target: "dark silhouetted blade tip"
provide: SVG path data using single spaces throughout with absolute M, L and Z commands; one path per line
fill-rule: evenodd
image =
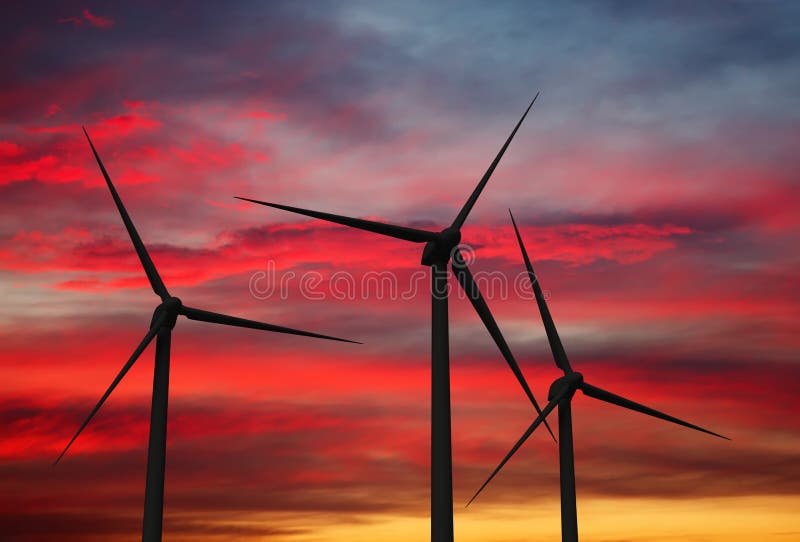
M 295 207 L 278 204 L 242 197 L 234 196 L 236 199 L 287 211 L 335 223 L 342 225 L 412 242 L 419 243 L 427 242 L 436 239 L 437 233 L 385 223 L 349 217 Z
M 183 306 L 180 313 L 192 320 L 225 325 L 273 332 L 287 334 L 358 344 L 362 344 L 360 342 L 286 327 L 274 325 L 203 310 L 185 306 Z
M 166 317 L 167 316 L 163 315 L 154 322 L 154 323 L 135 350 L 96 405 L 74 435 L 65 448 L 52 465 L 58 464 L 81 433 L 124 377 L 142 353 L 158 332 Z
M 456 248 L 451 267 L 457 278 L 460 285 L 470 300 L 474 308 L 521 386 L 539 415 L 542 411 L 509 347 L 484 299 L 472 274 L 465 262 L 460 251 Z M 545 419 L 546 428 L 555 442 L 555 435 Z
M 524 443 L 541 423 L 557 405 L 559 401 L 572 390 L 568 387 L 564 387 L 545 407 L 525 432 L 488 478 L 468 502 L 464 507 L 468 507 L 499 472 L 502 468 Z
M 672 416 L 666 414 L 623 397 L 584 382 L 580 387 L 584 394 L 590 397 L 628 409 L 646 414 L 650 416 L 674 423 L 701 432 L 727 440 L 732 440 L 722 435 Z
M 460 229 L 477 201 L 482 191 L 499 163 L 505 152 L 539 95 L 538 91 L 522 116 L 494 159 L 487 170 L 453 222 L 452 227 Z
M 116 205 L 150 283 L 155 293 L 160 296 L 162 300 L 167 299 L 170 295 L 156 269 L 120 197 L 117 192 L 103 163 L 88 133 L 84 126 L 83 130 L 91 149 Z
M 562 344 L 542 291 L 534 272 L 533 268 L 512 213 L 509 208 L 509 212 L 518 242 L 535 296 L 541 317 L 556 366 L 566 373 L 571 373 L 572 370 Z

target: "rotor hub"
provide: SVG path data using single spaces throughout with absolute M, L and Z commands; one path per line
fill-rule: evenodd
M 182 307 L 182 303 L 180 299 L 176 297 L 169 297 L 155 308 L 151 322 L 151 327 L 155 324 L 156 320 L 160 318 L 163 314 L 166 316 L 165 320 L 161 325 L 162 328 L 166 327 L 170 329 L 174 328 L 177 318 L 180 313 Z
M 435 239 L 428 242 L 424 247 L 421 264 L 429 266 L 439 262 L 446 262 L 450 260 L 453 249 L 459 245 L 461 238 L 461 234 L 460 230 L 452 227 L 448 227 L 438 233 Z
M 551 400 L 561 393 L 566 389 L 569 389 L 569 396 L 571 396 L 580 386 L 583 382 L 583 375 L 577 372 L 573 372 L 555 380 L 550 387 L 548 394 L 548 400 Z

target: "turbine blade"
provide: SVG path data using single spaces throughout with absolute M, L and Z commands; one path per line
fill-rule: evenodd
M 570 387 L 564 387 L 545 407 L 542 412 L 529 427 L 500 463 L 497 467 L 468 502 L 465 507 L 468 507 L 499 472 L 502 468 L 516 452 L 547 416 L 557 405 L 559 401 L 571 391 Z
M 101 407 L 119 383 L 124 377 L 142 353 L 158 332 L 166 317 L 162 314 L 152 325 L 142 340 L 101 398 L 53 464 L 54 465 L 58 464 L 71 446 Z
M 539 415 L 543 413 L 495 320 L 486 303 L 471 272 L 465 262 L 460 251 L 457 247 L 454 252 L 451 267 L 458 279 L 460 285 L 467 295 L 480 318 L 526 394 Z M 544 422 L 552 438 L 556 441 L 555 435 L 546 420 Z
M 360 344 L 359 342 L 311 332 L 284 327 L 260 322 L 207 311 L 190 307 L 184 305 L 181 309 L 181 314 L 192 320 L 252 329 L 317 338 Z
M 343 216 L 272 203 L 253 199 L 235 196 L 238 199 L 287 211 L 339 224 L 412 242 L 419 243 L 427 242 L 436 239 L 437 233 L 379 222 Z
M 463 225 L 468 215 L 472 209 L 485 186 L 499 163 L 505 152 L 539 95 L 538 91 L 535 96 L 511 133 L 492 162 L 487 170 L 453 222 L 452 227 L 459 230 Z
M 541 316 L 554 360 L 556 365 L 565 373 L 571 373 L 572 369 L 570 365 L 559 336 L 545 299 L 535 274 L 512 213 L 509 208 L 509 213 L 511 217 L 517 240 L 520 247 Z
M 663 413 L 651 408 L 625 398 L 584 382 L 579 386 L 584 394 L 590 397 L 612 404 L 649 415 L 664 420 L 711 435 L 728 440 L 729 438 L 714 432 Z
M 83 128 L 84 133 L 113 198 L 132 242 L 154 292 L 164 300 L 170 297 L 170 296 L 149 255 L 132 221 L 125 208 L 123 203 L 114 186 L 85 128 Z

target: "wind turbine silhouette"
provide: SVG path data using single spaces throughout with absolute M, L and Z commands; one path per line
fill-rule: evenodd
M 171 334 L 179 315 L 198 321 L 289 334 L 347 342 L 356 342 L 325 335 L 249 320 L 190 307 L 183 304 L 179 298 L 170 295 L 155 267 L 102 162 L 85 128 L 84 132 L 134 246 L 152 288 L 162 301 L 155 309 L 149 329 L 126 363 L 54 463 L 58 464 L 73 443 L 88 424 L 154 337 L 157 336 L 152 399 L 142 536 L 143 542 L 160 542 L 162 537 L 162 528 L 169 374 Z
M 639 412 L 718 437 L 729 440 L 729 438 L 640 404 L 590 384 L 585 381 L 581 373 L 573 371 L 566 355 L 525 247 L 513 216 L 509 210 L 516 236 L 528 273 L 555 363 L 565 375 L 553 381 L 548 394 L 548 403 L 542 411 L 466 505 L 469 506 L 556 406 L 558 407 L 562 542 L 577 542 L 578 539 L 572 425 L 571 401 L 576 391 L 581 390 L 583 394 L 592 398 Z
M 432 325 L 431 359 L 432 369 L 431 404 L 431 540 L 435 542 L 451 542 L 453 538 L 453 516 L 451 426 L 449 364 L 447 265 L 452 259 L 452 268 L 469 299 L 537 412 L 542 412 L 496 323 L 458 247 L 461 239 L 461 228 L 516 133 L 538 97 L 537 93 L 464 205 L 450 226 L 437 232 L 406 227 L 310 210 L 241 197 L 239 199 L 415 243 L 425 243 L 421 261 L 422 265 L 431 267 Z M 552 435 L 549 425 L 545 424 Z

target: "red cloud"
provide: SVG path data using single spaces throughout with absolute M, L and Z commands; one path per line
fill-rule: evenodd
M 151 246 L 154 260 L 161 266 L 162 273 L 177 285 L 194 285 L 217 278 L 255 271 L 254 266 L 263 267 L 269 258 L 281 269 L 309 261 L 334 263 L 351 273 L 360 274 L 389 267 L 403 273 L 417 267 L 418 251 L 415 247 L 336 226 L 311 221 L 298 224 L 283 224 L 222 233 L 207 246 L 189 249 L 174 245 Z M 126 237 L 95 236 L 86 231 L 70 228 L 58 234 L 46 234 L 36 231 L 20 231 L 13 237 L 14 247 L 9 252 L 3 251 L 7 269 L 30 272 L 81 270 L 95 274 L 88 282 L 80 279 L 59 283 L 60 288 L 78 289 L 84 286 L 91 290 L 99 289 L 97 273 L 138 273 L 140 267 Z M 686 233 L 685 229 L 668 226 L 663 228 L 649 226 L 609 227 L 583 225 L 561 229 L 540 228 L 530 239 L 538 239 L 537 255 L 574 264 L 587 264 L 602 258 L 625 264 L 643 261 L 674 246 L 669 237 Z M 499 257 L 509 262 L 518 262 L 518 250 L 513 239 L 498 236 L 494 228 L 473 228 L 471 237 L 482 240 L 498 237 L 498 243 L 491 248 L 480 249 L 479 257 Z M 129 168 L 118 176 L 126 184 L 148 183 L 157 180 L 152 176 Z M 110 275 L 107 287 L 137 287 L 143 284 L 143 276 L 122 281 Z M 352 251 L 352 246 L 369 245 L 368 251 Z M 322 269 L 324 281 L 330 274 L 327 269 Z M 74 174 L 79 178 L 85 173 L 79 170 Z
M 103 29 L 109 29 L 116 23 L 113 19 L 106 17 L 92 14 L 88 9 L 83 11 L 83 15 L 84 19 L 88 21 L 90 25 Z
M 123 100 L 123 106 L 128 109 L 132 109 L 134 110 L 142 108 L 145 104 L 145 102 L 144 101 L 134 100 Z
M 33 179 L 53 183 L 78 181 L 85 178 L 86 171 L 77 166 L 64 162 L 61 156 L 53 155 L 46 155 L 38 158 L 13 161 L 6 163 L 0 162 L 0 184 L 23 180 Z
M 163 126 L 160 121 L 135 113 L 127 113 L 108 118 L 101 121 L 97 126 L 99 130 L 113 133 L 114 135 L 123 136 L 127 135 L 134 131 L 141 130 L 152 130 Z
M 260 110 L 256 110 L 250 112 L 246 114 L 246 117 L 256 119 L 272 122 L 286 120 L 286 115 L 283 113 L 273 113 L 268 111 Z
M 0 141 L 0 159 L 14 157 L 20 155 L 22 152 L 22 148 L 17 143 L 9 141 Z
M 60 113 L 64 111 L 63 110 L 58 104 L 53 103 L 48 106 L 47 113 L 44 115 L 48 118 Z
M 84 25 L 84 21 L 81 17 L 75 16 L 70 17 L 58 18 L 58 23 L 65 24 L 69 23 L 79 27 Z
M 131 112 L 100 119 L 95 123 L 87 127 L 94 139 L 108 136 L 123 137 L 137 131 L 155 130 L 163 125 L 160 121 L 142 114 Z M 30 134 L 37 134 L 56 135 L 60 134 L 73 136 L 82 132 L 79 124 L 70 123 L 66 124 L 44 126 L 38 125 L 23 126 L 24 131 Z
M 81 17 L 75 16 L 57 19 L 59 23 L 70 23 L 77 27 L 81 27 L 86 23 L 97 28 L 104 29 L 109 29 L 113 27 L 115 22 L 112 18 L 93 14 L 88 9 L 84 9 Z

